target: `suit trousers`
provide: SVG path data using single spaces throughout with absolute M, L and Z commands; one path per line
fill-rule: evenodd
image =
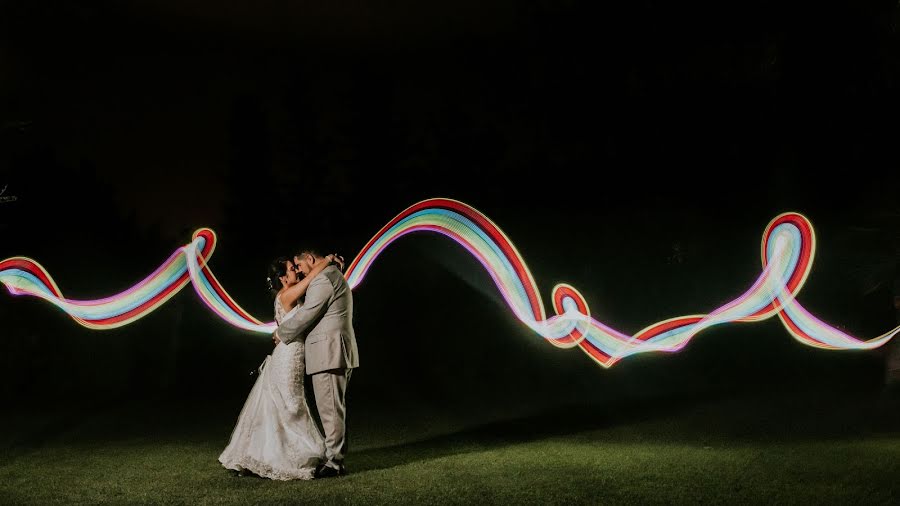
M 317 410 L 322 427 L 325 446 L 326 465 L 339 469 L 343 467 L 344 458 L 347 452 L 348 446 L 346 434 L 346 393 L 352 369 L 336 369 L 316 373 L 311 376 Z

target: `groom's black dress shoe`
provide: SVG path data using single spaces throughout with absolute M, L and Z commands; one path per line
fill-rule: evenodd
M 316 469 L 315 477 L 317 478 L 338 477 L 347 475 L 346 469 L 342 466 L 339 468 L 337 468 L 325 465 L 323 465 Z

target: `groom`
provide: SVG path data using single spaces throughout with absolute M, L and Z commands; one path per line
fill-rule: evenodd
M 326 462 L 317 471 L 317 477 L 339 476 L 345 474 L 344 458 L 347 451 L 346 430 L 346 409 L 345 396 L 352 369 L 358 367 L 358 351 L 352 324 L 353 302 L 352 292 L 340 270 L 331 264 L 313 279 L 307 290 L 304 305 L 296 307 L 285 316 L 274 335 L 274 339 L 280 340 L 286 344 L 305 337 L 305 353 L 306 373 L 311 376 L 316 403 L 324 433 Z M 293 259 L 302 274 L 307 275 L 319 263 L 329 261 L 316 249 L 301 249 Z

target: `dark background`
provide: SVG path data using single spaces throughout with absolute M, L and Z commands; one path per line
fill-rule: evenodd
M 0 258 L 23 254 L 42 262 L 68 297 L 86 299 L 114 294 L 145 277 L 200 226 L 213 227 L 220 239 L 211 267 L 233 298 L 266 322 L 273 310 L 263 284 L 268 261 L 312 240 L 351 259 L 378 229 L 407 205 L 438 195 L 468 202 L 494 220 L 517 245 L 547 299 L 555 282 L 570 282 L 585 294 L 596 318 L 629 333 L 674 315 L 705 313 L 741 294 L 758 275 L 760 235 L 771 217 L 788 210 L 804 212 L 815 226 L 820 250 L 800 302 L 819 317 L 861 337 L 870 338 L 896 325 L 892 299 L 900 225 L 896 94 L 900 71 L 897 3 L 673 2 L 377 2 L 59 2 L 0 2 L 0 187 L 7 186 L 0 208 Z M 665 395 L 725 395 L 738 390 L 879 388 L 883 352 L 827 352 L 799 345 L 776 321 L 719 327 L 699 335 L 681 354 L 634 356 L 605 371 L 577 350 L 554 349 L 513 319 L 488 277 L 461 248 L 441 237 L 414 235 L 396 242 L 377 262 L 354 296 L 362 367 L 355 373 L 350 402 L 390 410 L 418 404 L 493 411 L 589 398 L 591 402 Z M 105 402 L 152 397 L 221 399 L 239 406 L 253 379 L 248 374 L 272 348 L 267 338 L 236 331 L 214 317 L 187 288 L 157 312 L 129 327 L 103 332 L 85 330 L 46 302 L 0 294 L 0 396 L 24 404 L 48 395 Z

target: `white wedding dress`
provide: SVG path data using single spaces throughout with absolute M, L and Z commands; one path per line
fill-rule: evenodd
M 228 445 L 218 459 L 225 468 L 237 471 L 246 470 L 260 476 L 276 480 L 313 479 L 316 467 L 324 458 L 324 441 L 310 414 L 304 390 L 305 358 L 304 341 L 300 339 L 286 345 L 279 342 L 260 368 L 260 373 L 242 409 Z M 276 296 L 275 303 L 275 319 L 279 324 L 286 313 Z

